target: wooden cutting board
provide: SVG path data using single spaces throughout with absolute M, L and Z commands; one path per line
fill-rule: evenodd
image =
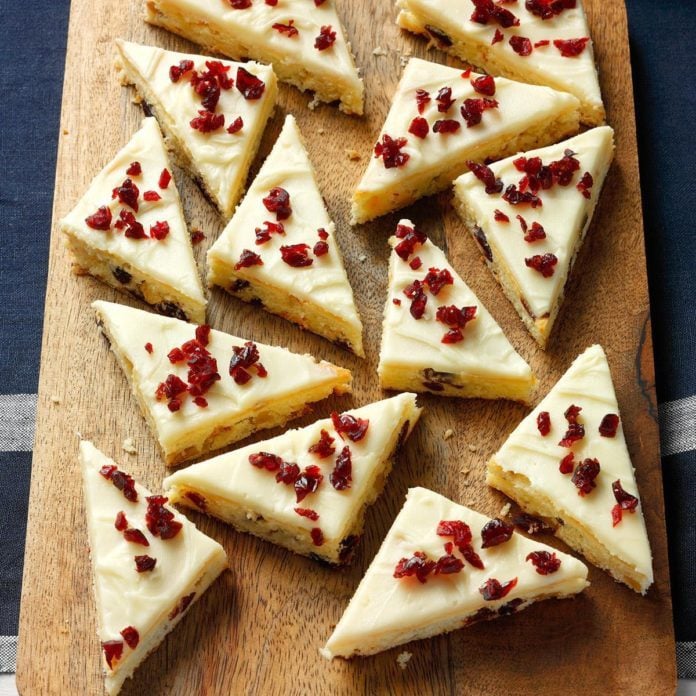
M 342 612 L 412 485 L 424 485 L 489 515 L 497 515 L 506 500 L 484 484 L 485 463 L 528 409 L 505 401 L 420 399 L 427 411 L 396 464 L 385 491 L 367 515 L 365 536 L 352 568 L 334 571 L 191 512 L 196 524 L 224 545 L 232 565 L 125 687 L 124 694 L 506 694 L 672 693 L 676 683 L 670 594 L 631 75 L 625 11 L 621 1 L 586 0 L 610 124 L 616 129 L 617 151 L 590 233 L 580 256 L 549 352 L 539 350 L 483 263 L 480 253 L 452 211 L 449 192 L 420 202 L 406 212 L 448 251 L 449 257 L 539 377 L 538 400 L 585 347 L 599 341 L 608 352 L 630 451 L 635 465 L 654 557 L 656 584 L 644 598 L 591 567 L 591 588 L 573 601 L 547 601 L 520 614 L 406 646 L 414 655 L 403 672 L 396 663 L 400 648 L 371 658 L 328 663 L 318 653 Z M 97 298 L 136 304 L 90 278 L 74 276 L 55 223 L 73 206 L 92 178 L 139 126 L 142 111 L 130 102 L 134 93 L 118 85 L 112 66 L 115 37 L 195 52 L 193 45 L 143 23 L 141 1 L 72 0 L 59 145 L 21 619 L 17 683 L 22 694 L 100 694 L 103 690 L 77 452 L 78 434 L 90 439 L 152 490 L 159 490 L 166 470 L 122 374 L 95 325 L 90 303 Z M 381 398 L 375 373 L 386 281 L 387 241 L 398 214 L 352 230 L 348 224 L 350 194 L 365 166 L 401 72 L 401 58 L 411 54 L 454 65 L 459 63 L 438 52 L 425 53 L 425 42 L 397 30 L 392 0 L 365 2 L 337 0 L 366 80 L 366 118 L 345 117 L 331 106 L 307 109 L 308 97 L 285 85 L 255 164 L 254 174 L 276 138 L 286 111 L 296 114 L 334 219 L 366 330 L 367 360 L 363 361 L 290 324 L 215 290 L 210 301 L 209 322 L 216 328 L 327 359 L 354 371 L 354 394 L 317 405 L 314 417 Z M 194 184 L 176 171 L 189 223 L 204 230 L 208 239 L 195 250 L 202 270 L 206 248 L 222 229 L 221 223 Z M 136 439 L 137 457 L 121 451 L 126 437 Z M 360 162 L 349 158 L 346 148 L 362 153 Z M 455 436 L 445 441 L 443 431 L 452 428 Z M 375 47 L 385 48 L 387 55 L 373 55 Z M 251 442 L 278 433 L 260 433 Z

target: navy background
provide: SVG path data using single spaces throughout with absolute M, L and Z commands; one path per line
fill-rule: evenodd
M 696 55 L 693 33 L 696 3 L 691 0 L 627 0 L 635 92 L 659 402 L 696 395 L 696 327 L 694 265 L 696 258 L 696 150 L 693 131 L 696 126 L 696 94 L 693 77 Z M 0 235 L 0 392 L 7 394 L 36 392 L 55 164 L 69 6 L 69 0 L 19 3 L 4 1 L 0 29 L 0 77 L 4 95 L 0 103 Z M 677 640 L 696 641 L 696 600 L 691 588 L 696 587 L 696 512 L 693 502 L 696 489 L 696 455 L 693 451 L 664 458 L 664 469 Z M 0 452 L 0 635 L 16 635 L 31 454 Z

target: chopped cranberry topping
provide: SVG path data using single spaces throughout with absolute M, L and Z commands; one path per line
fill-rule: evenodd
M 457 520 L 447 521 L 444 520 L 439 522 L 436 532 L 438 536 L 453 537 L 454 543 L 462 554 L 466 561 L 478 569 L 483 569 L 484 565 L 482 561 L 471 545 L 472 537 L 472 533 L 470 527 L 462 521 Z
M 541 199 L 530 191 L 524 191 L 518 190 L 516 184 L 511 184 L 506 188 L 502 198 L 512 206 L 528 204 L 533 208 L 541 207 L 542 203 Z
M 173 412 L 178 411 L 181 406 L 181 401 L 178 397 L 186 392 L 188 388 L 186 384 L 177 375 L 169 374 L 164 382 L 160 383 L 156 390 L 156 398 L 159 400 L 166 399 L 169 410 Z
M 415 279 L 413 283 L 406 287 L 403 291 L 407 298 L 411 300 L 410 312 L 414 319 L 419 320 L 423 317 L 427 301 L 427 297 L 423 288 L 423 283 Z
M 537 427 L 541 435 L 544 436 L 548 435 L 550 433 L 551 427 L 550 415 L 548 411 L 541 411 L 537 416 Z
M 599 460 L 587 458 L 577 466 L 572 477 L 572 482 L 578 489 L 578 495 L 583 496 L 589 494 L 596 486 L 595 480 L 600 472 L 600 465 Z
M 435 575 L 442 574 L 455 574 L 461 572 L 464 567 L 464 564 L 462 560 L 450 554 L 448 554 L 439 558 L 435 566 L 434 573 Z
M 463 340 L 463 330 L 467 323 L 476 317 L 477 310 L 477 306 L 465 306 L 460 309 L 454 305 L 438 307 L 436 314 L 436 320 L 450 327 L 450 330 L 446 333 L 442 339 L 442 343 L 450 344 L 459 342 Z
M 534 43 L 534 48 L 538 48 L 543 47 L 550 45 L 550 41 L 548 40 L 541 40 Z
M 294 482 L 294 486 L 296 494 L 296 500 L 298 504 L 308 495 L 315 492 L 324 478 L 318 466 L 313 465 L 309 465 L 299 475 Z
M 143 199 L 148 202 L 156 202 L 161 200 L 161 196 L 157 192 L 152 190 L 144 191 Z
M 249 72 L 244 68 L 240 66 L 237 71 L 236 86 L 245 99 L 250 100 L 254 100 L 258 99 L 263 95 L 265 88 L 265 83 L 257 77 Z
M 436 565 L 435 561 L 429 560 L 424 552 L 416 551 L 411 558 L 401 558 L 394 569 L 393 577 L 398 579 L 402 578 L 415 576 L 419 582 L 424 584 L 427 580 L 427 576 L 434 570 Z
M 564 474 L 569 474 L 573 472 L 574 468 L 574 452 L 570 451 L 567 455 L 565 455 L 562 459 L 559 465 L 559 469 L 560 473 Z
M 507 223 L 511 220 L 510 219 L 506 214 L 501 211 L 497 209 L 494 212 L 494 219 L 499 222 Z
M 329 238 L 329 234 L 328 233 L 324 228 L 320 228 L 316 231 L 320 239 L 325 241 Z
M 130 178 L 126 178 L 120 186 L 113 189 L 112 198 L 117 198 L 121 203 L 130 207 L 136 212 L 138 211 L 138 203 L 139 191 L 138 187 L 134 184 Z
M 467 166 L 477 179 L 485 185 L 485 190 L 487 194 L 496 194 L 501 192 L 503 188 L 503 183 L 501 179 L 497 178 L 491 168 L 484 164 L 477 163 L 473 161 L 468 161 Z M 498 214 L 503 215 L 505 221 L 509 221 L 509 218 L 496 210 L 496 219 L 499 219 Z
M 279 23 L 273 23 L 272 28 L 280 33 L 285 35 L 289 38 L 291 38 L 299 35 L 299 31 L 294 25 L 294 19 L 290 19 L 287 24 Z
M 161 241 L 167 237 L 170 231 L 168 222 L 164 221 L 158 221 L 150 227 L 150 234 L 151 238 Z
M 496 23 L 503 28 L 507 28 L 520 25 L 519 19 L 510 11 L 498 5 L 491 0 L 471 0 L 476 8 L 470 18 L 474 22 L 485 25 L 490 21 Z
M 531 561 L 535 568 L 537 573 L 541 575 L 549 575 L 557 572 L 561 564 L 561 560 L 557 557 L 555 553 L 544 550 L 530 552 L 526 557 L 526 561 Z
M 310 532 L 313 544 L 316 546 L 322 546 L 324 542 L 324 538 L 323 533 L 321 529 L 315 526 Z
M 525 258 L 525 265 L 540 273 L 543 277 L 547 278 L 553 276 L 555 268 L 554 268 L 558 261 L 557 257 L 551 253 L 546 253 L 542 255 L 535 255 L 529 258 Z
M 153 536 L 159 536 L 161 539 L 166 540 L 176 537 L 182 528 L 182 524 L 174 519 L 174 514 L 163 505 L 168 501 L 167 497 L 154 495 L 146 498 L 148 505 L 145 519 L 147 528 Z
M 510 540 L 514 531 L 514 526 L 505 522 L 498 518 L 489 521 L 481 530 L 482 548 L 488 548 L 502 544 Z
M 283 235 L 285 234 L 285 230 L 283 224 L 279 222 L 275 223 L 270 221 L 263 221 L 263 228 L 255 228 L 256 245 L 260 245 L 270 241 L 272 233 Z
M 295 507 L 294 512 L 300 516 L 307 518 L 313 521 L 319 520 L 319 514 L 315 511 L 311 509 L 307 508 L 303 508 Z
M 134 529 L 130 528 L 123 531 L 123 535 L 126 541 L 140 545 L 148 547 L 149 543 L 147 539 L 142 531 L 138 529 Z
M 314 259 L 309 256 L 310 245 L 302 243 L 297 244 L 281 246 L 280 251 L 283 262 L 292 267 L 298 268 L 312 266 Z
M 580 180 L 576 185 L 577 190 L 587 199 L 591 199 L 591 190 L 594 182 L 591 174 L 586 171 L 582 176 Z
M 619 423 L 619 415 L 610 413 L 604 416 L 599 427 L 600 436 L 614 438 L 616 434 Z
M 110 670 L 113 666 L 113 663 L 119 661 L 123 652 L 123 642 L 118 640 L 112 640 L 110 641 L 102 642 L 102 647 L 107 664 Z
M 491 45 L 495 45 L 495 44 L 503 41 L 504 39 L 504 35 L 497 27 L 491 41 Z
M 438 104 L 437 108 L 439 112 L 446 113 L 451 107 L 455 100 L 451 98 L 452 91 L 451 87 L 442 87 L 438 92 L 436 96 L 436 100 Z
M 481 75 L 471 80 L 471 84 L 475 91 L 486 96 L 494 96 L 496 89 L 494 77 L 490 75 Z
M 193 398 L 193 403 L 197 406 L 201 408 L 205 408 L 208 406 L 208 402 L 204 397 L 200 396 L 195 396 L 197 397 Z
M 557 39 L 553 41 L 554 46 L 557 48 L 563 57 L 576 57 L 584 51 L 589 40 L 589 37 L 582 37 L 584 38 L 570 39 L 567 40 Z
M 442 119 L 434 122 L 432 128 L 433 132 L 437 133 L 446 134 L 454 133 L 460 130 L 461 125 L 458 121 L 451 119 Z
M 637 497 L 625 491 L 622 486 L 620 480 L 617 480 L 612 483 L 612 489 L 617 503 L 612 510 L 613 527 L 620 523 L 622 519 L 623 511 L 634 512 L 637 508 L 639 502 Z
M 252 6 L 252 0 L 227 0 L 233 9 L 247 9 Z
M 427 135 L 429 131 L 429 127 L 428 123 L 426 119 L 422 117 L 415 117 L 412 121 L 409 127 L 408 132 L 414 135 L 419 138 L 424 139 Z
M 327 242 L 323 241 L 317 241 L 312 249 L 315 256 L 320 257 L 326 255 L 329 251 L 329 246 Z
M 419 256 L 415 256 L 409 263 L 410 268 L 413 270 L 418 270 L 422 265 L 422 261 Z
M 138 632 L 133 626 L 128 626 L 120 632 L 123 638 L 126 643 L 131 649 L 135 649 L 139 642 L 140 637 Z
M 169 72 L 169 76 L 171 81 L 175 83 L 186 73 L 191 71 L 194 67 L 194 61 L 185 59 L 180 61 L 178 65 L 174 65 L 170 67 Z
M 331 47 L 334 43 L 336 39 L 336 33 L 329 24 L 326 26 L 321 26 L 320 33 L 315 39 L 314 46 L 317 50 L 322 51 Z
M 216 114 L 206 110 L 199 110 L 198 112 L 199 116 L 191 120 L 190 123 L 191 128 L 204 133 L 212 132 L 224 126 L 225 119 L 224 114 Z
M 158 186 L 162 189 L 167 189 L 172 177 L 170 172 L 165 167 L 161 173 L 158 182 Z
M 527 533 L 527 534 L 534 535 L 540 532 L 550 531 L 550 528 L 541 520 L 526 513 L 518 513 L 513 519 L 513 524 Z
M 273 472 L 274 471 L 278 471 L 283 461 L 280 456 L 267 452 L 261 452 L 249 455 L 249 461 L 254 467 Z
M 124 234 L 127 238 L 134 239 L 143 239 L 147 238 L 142 224 L 137 221 L 133 213 L 124 209 L 119 212 L 119 220 L 117 220 L 114 226 L 118 229 L 124 230 Z
M 137 573 L 149 572 L 155 568 L 157 560 L 147 555 L 139 555 L 134 557 Z
M 514 52 L 523 57 L 531 55 L 533 48 L 533 44 L 529 38 L 515 35 L 509 38 L 509 43 Z
M 193 503 L 197 507 L 201 510 L 206 510 L 207 506 L 207 502 L 204 496 L 194 491 L 187 491 L 184 496 Z
M 288 219 L 292 213 L 292 209 L 290 201 L 290 194 L 284 189 L 280 187 L 274 187 L 262 201 L 267 210 L 276 214 L 276 218 L 280 221 Z
M 427 240 L 427 236 L 415 227 L 410 227 L 406 225 L 399 224 L 396 229 L 395 236 L 401 240 L 394 248 L 398 256 L 404 260 L 408 260 L 409 256 L 414 252 L 416 245 L 423 245 Z
M 234 119 L 232 123 L 228 126 L 227 131 L 229 134 L 233 134 L 237 133 L 242 130 L 244 125 L 242 117 L 240 115 Z
M 563 438 L 558 444 L 563 447 L 572 447 L 573 443 L 583 438 L 585 434 L 584 426 L 578 422 L 578 416 L 583 409 L 573 404 L 565 411 L 564 416 L 568 423 L 568 428 Z
M 348 439 L 353 442 L 361 441 L 365 436 L 369 427 L 369 420 L 358 418 L 346 413 L 340 415 L 336 412 L 332 412 L 331 417 L 334 428 L 342 440 Z
M 295 463 L 291 463 L 283 461 L 276 475 L 276 482 L 285 484 L 286 485 L 293 485 L 298 478 L 300 474 L 299 466 Z
M 529 243 L 545 239 L 546 235 L 544 228 L 538 222 L 534 221 L 530 229 L 525 231 L 524 240 Z
M 552 162 L 548 165 L 552 172 L 555 182 L 562 186 L 569 185 L 575 172 L 579 170 L 580 164 L 572 150 L 566 149 L 562 159 Z
M 192 245 L 197 245 L 205 239 L 205 234 L 200 230 L 192 230 L 190 237 Z
M 133 161 L 126 170 L 126 174 L 129 176 L 139 176 L 142 172 L 141 164 L 137 161 Z
M 426 106 L 432 100 L 429 94 L 426 90 L 420 89 L 416 89 L 416 100 L 418 113 L 421 114 L 423 113 Z
M 439 269 L 432 267 L 428 272 L 424 279 L 423 283 L 427 285 L 433 295 L 437 296 L 444 286 L 453 284 L 454 280 L 449 270 L 447 269 Z
M 478 569 L 484 569 L 485 567 L 479 555 L 474 551 L 473 547 L 469 545 L 464 547 L 459 547 L 459 549 L 465 559 L 469 564 Z
M 507 582 L 501 584 L 496 578 L 490 578 L 478 589 L 485 601 L 495 601 L 503 598 L 508 595 L 511 590 L 516 586 L 518 579 L 514 578 Z
M 405 165 L 409 159 L 410 155 L 401 151 L 408 141 L 404 138 L 393 139 L 385 133 L 382 137 L 382 141 L 377 143 L 374 148 L 374 153 L 377 158 L 382 157 L 384 165 L 387 169 Z
M 137 492 L 135 488 L 135 481 L 131 476 L 121 471 L 115 465 L 106 465 L 100 469 L 100 474 L 114 485 L 118 489 L 122 492 L 125 498 L 131 502 L 137 502 L 138 498 Z
M 128 523 L 124 511 L 119 511 L 116 516 L 114 525 L 117 531 L 124 531 L 128 527 Z
M 239 270 L 242 268 L 248 268 L 257 265 L 264 265 L 260 256 L 256 253 L 245 248 L 241 253 L 239 261 L 234 265 L 234 270 Z
M 576 0 L 526 0 L 525 6 L 528 11 L 544 20 L 550 19 L 567 9 L 571 9 L 576 7 Z
M 333 447 L 334 438 L 330 436 L 328 432 L 323 428 L 321 431 L 319 440 L 314 444 L 310 446 L 308 451 L 322 459 L 326 458 L 335 452 L 335 447 Z
M 102 206 L 98 208 L 97 212 L 89 216 L 85 220 L 86 224 L 92 229 L 104 231 L 109 230 L 111 225 L 112 215 L 110 208 Z
M 238 385 L 246 384 L 252 377 L 248 370 L 253 366 L 257 373 L 258 377 L 265 378 L 268 373 L 259 361 L 260 355 L 257 346 L 252 341 L 246 341 L 242 347 L 235 346 L 232 348 L 233 352 L 229 367 L 229 373 Z
M 336 490 L 344 490 L 350 487 L 352 479 L 352 461 L 350 448 L 345 446 L 336 459 L 335 466 L 329 477 L 332 485 Z
M 469 98 L 465 99 L 463 104 L 460 109 L 461 114 L 466 123 L 468 128 L 475 126 L 481 122 L 483 112 L 489 109 L 498 108 L 498 101 L 484 97 L 482 98 Z

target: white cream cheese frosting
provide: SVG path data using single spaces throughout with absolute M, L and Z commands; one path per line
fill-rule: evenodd
M 409 489 L 406 501 L 322 652 L 328 658 L 376 652 L 421 636 L 436 635 L 438 625 L 447 626 L 446 631 L 458 627 L 480 610 L 490 609 L 494 612 L 510 602 L 522 606 L 537 599 L 578 593 L 588 586 L 587 569 L 582 562 L 564 553 L 514 532 L 508 541 L 486 549 L 482 548 L 481 529 L 489 522 L 489 518 L 427 489 L 418 487 Z M 400 559 L 410 559 L 417 551 L 436 561 L 446 553 L 445 545 L 453 537 L 438 536 L 437 531 L 440 521 L 461 521 L 469 526 L 472 534 L 471 545 L 484 564 L 482 570 L 465 561 L 460 572 L 443 575 L 430 574 L 422 584 L 416 577 L 393 577 Z M 526 557 L 535 550 L 554 553 L 561 563 L 555 572 L 543 576 Z M 485 600 L 480 589 L 491 578 L 503 584 L 516 579 L 516 584 L 503 599 Z M 461 558 L 456 545 L 451 554 Z

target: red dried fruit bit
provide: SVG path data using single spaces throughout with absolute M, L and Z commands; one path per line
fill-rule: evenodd
M 490 75 L 481 75 L 471 80 L 471 84 L 475 91 L 486 96 L 494 96 L 496 89 L 494 77 Z
M 200 396 L 195 396 L 197 397 L 193 398 L 193 403 L 197 406 L 201 408 L 205 408 L 208 406 L 208 402 L 204 397 Z
M 551 531 L 549 527 L 541 520 L 526 513 L 518 513 L 513 519 L 513 524 L 524 531 L 528 534 L 533 535 L 542 532 Z
M 186 73 L 194 69 L 194 64 L 192 60 L 185 59 L 180 61 L 178 65 L 174 65 L 170 67 L 169 72 L 169 76 L 171 81 L 175 83 Z
M 175 346 L 168 354 L 168 358 L 172 364 L 177 364 L 177 363 L 185 361 L 186 357 L 182 349 Z
M 242 117 L 240 115 L 234 119 L 232 123 L 228 126 L 227 131 L 229 134 L 233 134 L 237 133 L 242 130 L 244 125 Z
M 159 241 L 165 239 L 168 235 L 170 230 L 169 225 L 166 221 L 158 221 L 150 227 L 150 237 Z
M 281 246 L 280 251 L 283 262 L 292 267 L 298 268 L 301 267 L 307 267 L 313 264 L 313 260 L 308 253 L 310 248 L 308 244 L 300 243 L 298 244 Z
M 409 263 L 410 268 L 413 270 L 418 270 L 422 265 L 422 261 L 419 257 L 415 256 Z
M 503 41 L 504 39 L 504 35 L 497 27 L 494 34 L 494 35 L 491 41 L 491 45 L 495 45 L 495 44 Z
M 435 561 L 429 560 L 424 552 L 416 551 L 411 558 L 403 558 L 399 560 L 394 570 L 393 577 L 398 579 L 406 577 L 416 576 L 419 582 L 424 584 L 427 580 L 427 576 L 433 571 L 436 565 Z
M 503 598 L 508 595 L 511 590 L 515 587 L 518 581 L 518 578 L 514 578 L 506 583 L 500 583 L 496 578 L 490 578 L 478 589 L 485 601 L 495 601 Z
M 147 238 L 142 224 L 136 220 L 135 216 L 130 212 L 122 209 L 119 214 L 119 220 L 115 223 L 115 227 L 119 229 L 124 229 L 124 234 L 127 238 L 134 239 L 143 239 Z
M 155 202 L 161 200 L 161 196 L 157 192 L 152 190 L 144 191 L 143 198 L 146 202 Z
M 322 546 L 324 542 L 324 538 L 322 530 L 317 527 L 311 529 L 310 533 L 312 541 L 315 546 Z
M 509 43 L 514 52 L 523 57 L 531 55 L 533 48 L 533 44 L 529 38 L 515 35 L 509 38 Z
M 307 508 L 303 508 L 295 507 L 294 512 L 300 516 L 307 518 L 313 521 L 319 520 L 319 514 L 315 511 L 311 509 Z
M 318 7 L 322 5 L 327 1 L 325 0 L 314 0 L 314 4 Z
M 157 560 L 147 555 L 139 555 L 134 557 L 136 568 L 137 573 L 150 572 L 155 568 Z
M 550 19 L 559 14 L 566 9 L 571 9 L 576 7 L 576 0 L 526 0 L 525 6 L 528 11 L 544 20 Z
M 418 113 L 422 114 L 425 109 L 427 105 L 431 100 L 430 93 L 423 89 L 416 89 L 416 100 Z
M 334 43 L 336 39 L 336 33 L 329 24 L 325 26 L 321 26 L 319 35 L 315 39 L 314 46 L 317 50 L 322 51 L 331 47 Z
M 439 269 L 432 267 L 429 270 L 424 279 L 423 283 L 427 285 L 433 295 L 437 296 L 444 286 L 453 284 L 454 280 L 449 270 L 447 269 Z
M 561 561 L 554 552 L 541 550 L 539 551 L 530 552 L 526 557 L 526 561 L 531 561 L 535 568 L 537 573 L 541 575 L 548 575 L 557 572 L 561 565 Z
M 252 0 L 227 0 L 233 9 L 247 9 L 252 6 Z
M 345 446 L 336 459 L 334 468 L 329 477 L 332 485 L 336 490 L 344 490 L 349 488 L 352 480 L 352 461 L 350 448 Z
M 146 498 L 148 506 L 145 519 L 148 530 L 155 536 L 159 536 L 161 539 L 166 540 L 176 537 L 182 528 L 182 524 L 174 519 L 174 514 L 163 505 L 169 500 L 164 496 L 150 496 Z
M 467 165 L 469 169 L 475 176 L 475 177 L 485 185 L 485 190 L 487 194 L 493 194 L 500 193 L 503 188 L 503 183 L 501 179 L 496 178 L 494 172 L 487 165 L 468 160 Z M 496 219 L 498 219 L 498 214 L 503 215 L 505 221 L 509 221 L 509 218 L 496 210 Z
M 182 597 L 173 610 L 169 613 L 168 617 L 171 622 L 174 619 L 179 615 L 186 611 L 195 596 L 195 592 L 193 592 L 188 595 Z
M 292 213 L 292 209 L 290 201 L 290 195 L 287 190 L 280 187 L 274 187 L 262 201 L 267 210 L 276 214 L 276 219 L 280 221 L 288 219 Z
M 599 432 L 601 436 L 615 438 L 619 423 L 619 415 L 609 413 L 604 416 L 599 426 Z
M 173 412 L 178 411 L 181 405 L 181 401 L 178 397 L 187 391 L 187 385 L 177 375 L 169 374 L 164 382 L 160 383 L 157 388 L 155 394 L 157 400 L 167 399 L 169 410 Z
M 331 417 L 334 428 L 342 440 L 348 439 L 353 442 L 361 441 L 365 436 L 369 427 L 369 420 L 355 417 L 346 413 L 340 415 L 336 412 L 332 412 Z
M 505 522 L 498 517 L 489 521 L 481 530 L 482 548 L 488 548 L 502 544 L 510 540 L 514 531 L 514 526 Z
M 442 340 L 443 343 L 448 344 L 460 342 L 463 338 L 462 330 L 468 322 L 473 320 L 476 316 L 477 310 L 477 306 L 465 306 L 460 309 L 454 305 L 438 307 L 436 314 L 436 320 L 448 326 L 452 329 L 446 333 Z
M 612 483 L 612 490 L 616 500 L 622 510 L 633 512 L 635 511 L 638 505 L 638 498 L 624 490 L 620 481 L 621 480 L 617 480 Z
M 442 119 L 434 122 L 432 128 L 433 132 L 443 134 L 447 134 L 454 133 L 460 130 L 461 125 L 458 121 L 451 119 Z
M 437 108 L 439 112 L 446 113 L 451 107 L 455 100 L 451 98 L 452 91 L 451 87 L 442 87 L 438 92 L 436 96 L 436 100 L 438 104 Z
M 393 248 L 399 257 L 406 261 L 414 251 L 416 246 L 424 244 L 427 240 L 427 235 L 415 227 L 410 227 L 406 225 L 398 224 L 396 229 L 395 236 L 401 241 Z
M 212 132 L 224 126 L 224 122 L 225 118 L 223 114 L 216 114 L 206 110 L 199 110 L 198 112 L 199 116 L 191 120 L 190 123 L 191 128 L 204 133 Z
M 408 132 L 414 135 L 419 138 L 424 139 L 427 135 L 429 131 L 429 127 L 428 123 L 426 119 L 422 117 L 415 117 L 412 121 L 409 127 Z
M 276 475 L 276 482 L 288 485 L 293 485 L 298 478 L 300 474 L 299 466 L 295 463 L 289 463 L 283 461 Z
M 112 483 L 116 488 L 122 492 L 125 498 L 131 502 L 137 502 L 138 498 L 134 479 L 129 475 L 121 471 L 115 465 L 108 465 L 100 468 L 100 474 Z
M 444 547 L 446 554 L 452 554 L 454 548 L 454 544 L 450 541 L 451 542 L 445 542 Z
M 502 197 L 505 201 L 514 206 L 518 205 L 529 204 L 532 208 L 541 207 L 542 203 L 541 199 L 534 194 L 528 191 L 523 192 L 517 189 L 517 185 L 510 184 L 506 189 Z
M 140 545 L 148 547 L 149 543 L 143 532 L 137 529 L 127 529 L 123 531 L 123 535 L 126 541 Z
M 465 99 L 463 104 L 460 108 L 461 115 L 469 128 L 475 126 L 481 122 L 483 112 L 490 109 L 499 107 L 496 100 L 485 97 L 483 98 L 471 98 Z
M 315 243 L 313 249 L 314 256 L 321 257 L 325 255 L 329 252 L 329 246 L 327 242 L 323 241 L 319 241 Z
M 525 258 L 525 265 L 540 273 L 543 277 L 547 278 L 553 276 L 554 272 L 554 268 L 558 261 L 557 257 L 551 253 L 547 253 L 542 255 L 535 255 L 529 258 Z
M 583 438 L 585 434 L 584 426 L 578 422 L 578 417 L 583 408 L 573 404 L 572 404 L 565 411 L 564 416 L 568 423 L 568 428 L 563 438 L 559 443 L 559 446 L 566 447 L 571 447 L 573 443 Z
M 401 300 L 397 298 L 393 298 L 392 301 L 393 304 L 397 306 L 400 306 L 401 304 Z
M 325 429 L 321 429 L 319 441 L 309 447 L 308 451 L 322 459 L 326 458 L 335 452 L 335 448 L 333 444 L 335 440 Z
M 552 173 L 555 182 L 562 186 L 569 185 L 575 172 L 579 170 L 580 166 L 580 162 L 576 159 L 575 154 L 569 149 L 565 149 L 563 158 L 559 160 L 551 162 L 548 166 Z
M 388 134 L 383 134 L 381 142 L 377 142 L 374 148 L 374 153 L 376 158 L 382 157 L 384 165 L 387 169 L 405 165 L 409 159 L 410 155 L 401 151 L 408 141 L 404 138 L 392 139 Z
M 574 466 L 574 454 L 571 450 L 560 462 L 559 469 L 560 473 L 564 474 L 569 474 L 573 472 Z
M 557 48 L 563 57 L 576 57 L 584 51 L 589 40 L 589 37 L 585 37 L 581 38 L 563 40 L 561 39 L 557 39 L 553 41 L 554 46 Z
M 279 23 L 273 23 L 272 28 L 280 33 L 285 35 L 289 38 L 291 38 L 299 35 L 299 31 L 294 25 L 294 19 L 290 19 L 287 24 Z
M 594 182 L 592 176 L 589 172 L 585 172 L 582 176 L 580 180 L 576 185 L 577 190 L 587 199 L 591 199 L 591 190 Z
M 209 340 L 211 329 L 210 325 L 204 325 L 196 326 L 195 333 L 195 338 L 202 346 L 206 346 L 209 344 Z
M 124 511 L 119 511 L 116 516 L 114 525 L 117 531 L 123 531 L 128 528 L 128 523 Z
M 543 47 L 550 45 L 550 41 L 548 40 L 541 40 L 534 43 L 534 49 L 538 48 Z
M 245 68 L 239 67 L 237 71 L 236 82 L 236 86 L 245 99 L 250 100 L 254 100 L 258 99 L 263 95 L 265 88 L 265 83 L 260 79 L 246 70 Z
M 205 234 L 200 230 L 193 230 L 190 235 L 191 243 L 194 245 L 198 244 L 205 239 Z
M 526 232 L 524 236 L 524 240 L 529 243 L 532 243 L 536 241 L 542 240 L 546 238 L 546 234 L 544 229 L 538 222 L 534 221 L 530 229 Z
M 329 234 L 324 228 L 320 228 L 316 231 L 320 239 L 325 241 L 329 238 Z
M 201 510 L 206 510 L 207 506 L 207 502 L 205 498 L 200 494 L 194 491 L 188 491 L 183 495 L 188 499 L 197 507 Z
M 138 211 L 138 203 L 139 191 L 138 187 L 134 184 L 130 178 L 126 178 L 120 186 L 113 189 L 112 198 L 118 198 L 121 203 L 130 207 L 136 212 Z
M 269 241 L 272 233 L 285 235 L 285 230 L 283 224 L 279 222 L 275 223 L 270 221 L 264 221 L 262 228 L 255 228 L 256 245 L 260 245 Z
M 544 436 L 548 435 L 550 433 L 551 425 L 550 415 L 548 411 L 541 411 L 537 416 L 537 427 L 541 435 Z
M 267 376 L 267 372 L 263 366 L 259 361 L 260 356 L 256 344 L 250 341 L 246 341 L 242 347 L 237 346 L 233 347 L 233 353 L 229 367 L 229 373 L 237 384 L 242 385 L 247 383 L 252 377 L 248 369 L 254 366 L 259 377 L 263 377 Z
M 129 166 L 126 171 L 127 176 L 137 176 L 142 173 L 142 169 L 141 164 L 137 161 L 133 161 Z
M 140 637 L 138 632 L 133 626 L 128 626 L 120 632 L 126 643 L 131 649 L 135 649 L 139 642 Z
M 165 167 L 161 173 L 158 182 L 158 186 L 162 189 L 167 189 L 172 177 L 170 172 Z
M 242 268 L 248 268 L 257 265 L 264 265 L 263 261 L 259 255 L 252 251 L 245 248 L 241 253 L 239 261 L 234 265 L 234 270 L 239 270 Z
M 500 210 L 496 209 L 494 212 L 494 218 L 497 222 L 501 222 L 508 223 L 510 220 L 510 218 Z
M 257 468 L 264 469 L 271 472 L 279 470 L 283 461 L 280 456 L 267 452 L 260 452 L 258 453 L 252 454 L 248 457 L 250 464 Z
M 116 662 L 121 658 L 123 651 L 123 641 L 112 640 L 101 643 L 107 665 L 111 670 L 115 661 Z
M 294 486 L 296 494 L 296 502 L 299 503 L 308 495 L 315 492 L 323 480 L 323 476 L 319 468 L 313 464 L 305 468 L 294 481 Z
M 493 0 L 471 0 L 476 8 L 470 18 L 474 22 L 485 25 L 490 21 L 497 23 L 503 28 L 507 28 L 520 25 L 519 19 L 510 11 L 494 3 Z
M 478 569 L 484 569 L 485 567 L 479 555 L 474 551 L 473 547 L 469 545 L 470 546 L 459 547 L 459 551 L 460 551 L 467 562 L 474 567 Z
M 470 527 L 465 522 L 458 520 L 444 520 L 439 522 L 436 532 L 438 536 L 447 537 L 452 537 L 455 545 L 458 547 L 465 547 L 470 545 L 473 537 Z
M 91 228 L 97 230 L 105 231 L 109 230 L 111 225 L 112 215 L 110 208 L 101 205 L 96 212 L 85 219 L 86 224 Z
M 435 566 L 434 573 L 435 575 L 442 574 L 455 574 L 461 572 L 464 567 L 464 564 L 462 560 L 450 554 L 448 554 L 439 558 Z
M 424 292 L 423 285 L 420 281 L 414 280 L 412 284 L 404 288 L 403 292 L 411 301 L 410 312 L 414 319 L 419 320 L 423 317 L 427 301 L 427 297 Z
M 578 489 L 578 495 L 583 496 L 589 494 L 596 486 L 595 480 L 600 472 L 600 464 L 598 460 L 587 458 L 577 466 L 572 477 L 572 482 Z

